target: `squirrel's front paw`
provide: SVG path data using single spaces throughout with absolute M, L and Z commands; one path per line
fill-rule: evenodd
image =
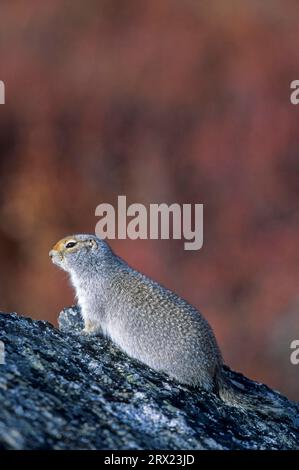
M 81 332 L 83 335 L 87 335 L 97 333 L 98 329 L 98 327 L 92 323 L 91 322 L 85 321 L 84 328 Z
M 87 328 L 85 327 L 82 331 L 81 329 L 81 334 L 85 335 L 89 335 L 98 333 L 98 329 L 94 327 L 93 328 L 89 327 Z
M 89 328 L 85 328 L 81 330 L 81 334 L 86 335 L 91 334 L 93 331 Z

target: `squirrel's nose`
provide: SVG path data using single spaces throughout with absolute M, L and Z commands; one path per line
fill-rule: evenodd
M 54 249 L 53 251 L 52 249 L 49 253 L 49 257 L 52 258 L 53 258 L 53 257 L 55 253 Z

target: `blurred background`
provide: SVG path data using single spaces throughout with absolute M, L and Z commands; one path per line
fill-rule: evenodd
M 227 364 L 250 377 L 268 384 L 296 400 L 299 392 L 299 366 L 290 365 L 290 341 L 299 338 L 299 211 L 299 108 L 290 104 L 290 81 L 299 79 L 298 24 L 299 4 L 297 0 L 232 1 L 164 0 L 88 0 L 84 2 L 76 0 L 17 0 L 13 2 L 2 0 L 0 8 L 0 78 L 6 84 L 6 104 L 0 107 L 0 308 L 56 323 L 59 310 L 75 301 L 66 276 L 49 263 L 48 250 L 58 239 L 74 232 L 95 232 L 95 207 L 102 202 L 116 204 L 118 195 L 125 194 L 129 203 L 204 203 L 204 247 L 199 251 L 183 251 L 183 241 L 120 240 L 111 242 L 114 249 L 132 265 L 177 292 L 199 308 L 213 326 Z

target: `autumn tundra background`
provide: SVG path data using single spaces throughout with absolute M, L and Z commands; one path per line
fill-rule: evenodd
M 139 0 L 117 1 L 16 0 L 0 2 L 0 78 L 6 84 L 6 104 L 0 107 L 0 308 L 56 323 L 58 311 L 74 301 L 66 276 L 49 263 L 48 250 L 57 239 L 73 232 L 95 232 L 95 207 L 102 202 L 116 204 L 118 195 L 127 195 L 128 203 L 204 203 L 204 247 L 198 252 L 185 252 L 181 241 L 122 240 L 111 242 L 114 249 L 132 265 L 174 290 L 201 309 L 214 328 L 226 362 L 232 367 L 297 399 L 299 390 L 299 367 L 290 364 L 290 342 L 299 338 L 299 110 L 290 103 L 290 82 L 299 78 L 299 58 L 298 1 L 257 1 Z

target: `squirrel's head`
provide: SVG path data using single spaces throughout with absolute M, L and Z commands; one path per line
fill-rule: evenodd
M 52 262 L 67 272 L 77 271 L 83 270 L 84 268 L 93 264 L 95 260 L 100 261 L 101 255 L 103 256 L 107 253 L 112 253 L 107 243 L 93 235 L 80 234 L 78 235 L 69 236 L 57 242 L 49 253 Z

